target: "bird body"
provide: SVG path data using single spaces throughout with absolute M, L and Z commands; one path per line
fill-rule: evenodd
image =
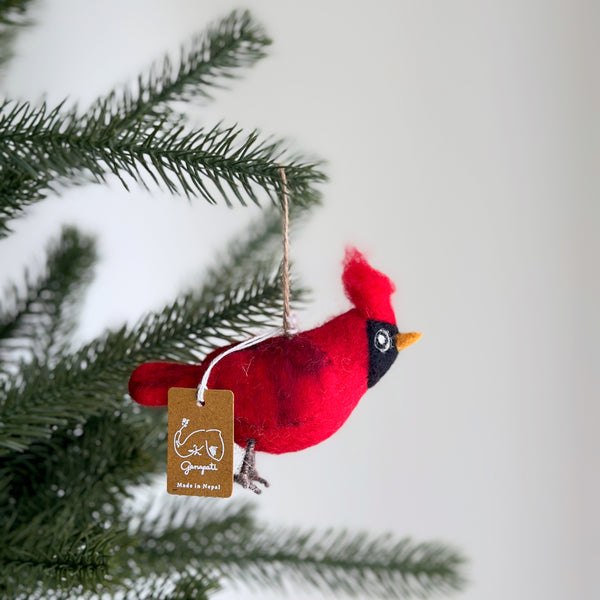
M 368 353 L 364 344 L 357 344 L 353 334 L 364 319 L 353 309 L 329 321 L 326 325 L 288 337 L 284 336 L 268 339 L 255 346 L 230 354 L 214 365 L 208 381 L 208 389 L 229 389 L 234 392 L 235 406 L 234 430 L 236 443 L 245 446 L 248 439 L 256 439 L 256 450 L 277 454 L 300 450 L 318 443 L 333 434 L 346 420 L 367 389 L 367 377 Z M 161 363 L 146 363 L 136 370 L 130 384 L 130 392 L 133 398 L 143 401 L 143 405 L 165 405 L 169 387 L 196 387 L 213 359 L 229 348 L 221 348 L 210 354 L 200 365 Z
M 207 384 L 208 389 L 228 389 L 234 392 L 234 427 L 236 443 L 246 447 L 252 440 L 252 449 L 277 454 L 301 450 L 321 442 L 337 431 L 348 418 L 362 396 L 389 368 L 402 348 L 417 340 L 420 334 L 398 334 L 390 298 L 395 288 L 387 276 L 372 268 L 358 251 L 352 249 L 347 252 L 344 266 L 343 281 L 346 293 L 355 307 L 312 330 L 267 339 L 253 346 L 229 353 L 213 365 Z M 168 389 L 172 387 L 197 387 L 207 369 L 214 359 L 233 346 L 214 350 L 201 364 L 146 363 L 136 369 L 130 378 L 129 393 L 140 404 L 156 406 L 167 404 Z

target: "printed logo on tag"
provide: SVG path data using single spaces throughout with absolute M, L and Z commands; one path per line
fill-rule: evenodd
M 232 495 L 233 481 L 234 401 L 233 392 L 226 390 L 206 390 L 204 394 L 204 406 L 197 405 L 195 388 L 170 388 L 168 394 L 168 443 L 167 466 L 167 491 L 172 494 L 218 497 L 228 497 Z

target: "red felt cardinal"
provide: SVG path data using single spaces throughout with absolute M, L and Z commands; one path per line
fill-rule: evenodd
M 231 353 L 215 364 L 208 381 L 208 388 L 233 390 L 235 400 L 235 443 L 246 447 L 246 454 L 239 473 L 234 480 L 260 494 L 255 482 L 268 485 L 255 469 L 255 450 L 276 454 L 301 450 L 327 439 L 343 425 L 365 392 L 387 372 L 401 350 L 419 339 L 419 333 L 399 333 L 390 298 L 396 288 L 388 277 L 371 267 L 356 249 L 349 249 L 346 254 L 342 279 L 346 293 L 354 308 L 330 320 L 318 328 L 286 336 L 274 337 L 248 348 Z M 215 350 L 200 364 L 146 363 L 137 368 L 129 380 L 129 394 L 140 404 L 154 406 L 167 404 L 168 389 L 172 387 L 196 387 L 214 358 L 232 346 Z

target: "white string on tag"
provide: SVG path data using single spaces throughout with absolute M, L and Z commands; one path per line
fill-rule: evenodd
M 198 406 L 204 406 L 204 393 L 207 387 L 212 368 L 224 357 L 234 352 L 248 348 L 268 339 L 281 335 L 284 331 L 282 327 L 272 329 L 247 339 L 217 355 L 211 362 L 205 372 L 199 385 L 198 385 L 196 398 Z

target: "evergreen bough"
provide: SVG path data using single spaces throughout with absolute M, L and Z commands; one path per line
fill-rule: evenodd
M 136 508 L 130 497 L 165 469 L 165 413 L 141 410 L 124 392 L 130 371 L 141 362 L 152 360 L 197 361 L 213 349 L 280 320 L 282 309 L 277 258 L 279 251 L 279 219 L 276 205 L 227 249 L 223 259 L 208 272 L 203 285 L 132 325 L 104 334 L 82 347 L 73 347 L 71 339 L 83 290 L 91 279 L 96 257 L 94 240 L 68 226 L 48 248 L 45 268 L 35 276 L 26 272 L 23 283 L 5 290 L 0 313 L 0 598 L 107 598 L 174 599 L 206 598 L 227 581 L 257 589 L 285 590 L 292 584 L 325 592 L 383 598 L 422 597 L 459 590 L 463 583 L 461 554 L 446 545 L 336 531 L 317 532 L 276 528 L 257 523 L 250 505 L 180 498 Z M 68 183 L 103 182 L 113 175 L 127 187 L 134 182 L 216 202 L 256 202 L 268 197 L 276 202 L 281 191 L 280 168 L 285 167 L 294 220 L 320 200 L 315 185 L 325 179 L 318 162 L 287 154 L 284 142 L 263 140 L 258 132 L 220 124 L 210 129 L 194 130 L 172 104 L 210 95 L 210 89 L 263 57 L 270 40 L 248 12 L 234 12 L 183 48 L 178 63 L 167 58 L 139 76 L 135 85 L 111 92 L 84 112 L 64 102 L 54 107 L 6 99 L 0 102 L 0 234 L 9 234 L 8 220 L 22 215 L 27 206 Z M 0 1 L 0 59 L 9 55 L 12 29 L 23 22 L 27 0 Z M 303 289 L 294 289 L 295 302 L 302 299 Z

